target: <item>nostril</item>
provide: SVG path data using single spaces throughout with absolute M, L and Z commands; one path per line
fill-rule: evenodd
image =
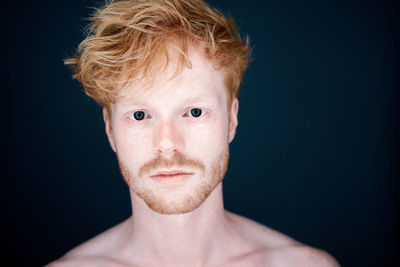
M 183 137 L 182 133 L 172 121 L 168 121 L 158 125 L 158 126 L 154 131 L 154 146 L 155 150 L 159 154 L 169 154 L 178 152 L 182 149 L 183 141 Z

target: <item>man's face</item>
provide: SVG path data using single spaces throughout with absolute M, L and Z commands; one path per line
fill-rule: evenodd
M 159 79 L 153 83 L 150 89 L 144 87 L 145 81 L 135 82 L 127 86 L 125 95 L 109 107 L 112 114 L 110 119 L 107 110 L 103 110 L 107 133 L 111 145 L 117 156 L 122 175 L 133 192 L 144 200 L 151 209 L 161 214 L 176 214 L 189 212 L 199 207 L 222 180 L 226 172 L 229 156 L 229 142 L 233 139 L 237 124 L 238 100 L 234 99 L 227 107 L 227 97 L 222 72 L 214 70 L 208 61 L 194 49 L 189 54 L 193 69 L 186 68 L 174 79 Z M 174 68 L 169 68 L 162 74 L 169 78 L 173 73 Z

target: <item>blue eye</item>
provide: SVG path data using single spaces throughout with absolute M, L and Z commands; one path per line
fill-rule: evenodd
M 191 108 L 191 112 L 190 110 L 192 116 L 195 117 L 200 117 L 202 114 L 202 110 L 198 108 L 193 108 L 192 110 Z
M 133 115 L 135 119 L 136 120 L 138 120 L 139 121 L 144 119 L 145 117 L 145 113 L 142 111 L 136 111 L 136 113 L 135 111 Z

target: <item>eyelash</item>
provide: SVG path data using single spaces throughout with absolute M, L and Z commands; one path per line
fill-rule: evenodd
M 129 114 L 128 118 L 133 121 L 140 121 L 145 120 L 151 118 L 151 114 L 150 116 L 146 111 L 142 110 L 139 110 L 135 111 Z M 136 112 L 143 112 L 145 115 L 145 117 L 141 120 L 134 119 L 136 118 L 134 116 Z
M 186 111 L 183 115 L 183 117 L 197 118 L 201 118 L 205 116 L 208 112 L 204 109 L 200 108 L 190 108 L 190 109 Z M 146 111 L 141 110 L 137 110 L 129 114 L 128 118 L 133 121 L 140 121 L 152 118 Z M 145 117 L 141 120 L 138 120 L 134 118 L 134 114 L 139 111 L 141 111 L 145 113 Z M 199 117 L 195 117 L 191 115 L 191 111 L 194 109 L 200 109 L 201 111 L 201 115 Z
M 187 111 L 184 113 L 184 117 L 199 118 L 204 117 L 207 113 L 207 111 L 201 108 L 194 107 L 196 108 L 191 108 Z M 191 113 L 191 112 L 193 109 L 197 109 L 201 110 L 201 115 L 197 117 L 192 116 Z

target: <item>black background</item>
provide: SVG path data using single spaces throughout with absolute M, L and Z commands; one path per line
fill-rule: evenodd
M 253 219 L 305 243 L 328 251 L 344 266 L 396 266 L 399 248 L 398 211 L 399 116 L 398 5 L 395 1 L 297 1 L 293 0 L 269 1 L 214 1 L 208 2 L 234 17 L 241 30 L 249 35 L 253 48 L 253 61 L 245 75 L 240 104 L 238 132 L 231 148 L 230 168 L 224 181 L 225 208 Z M 114 154 L 107 143 L 100 108 L 84 94 L 82 88 L 63 64 L 63 58 L 71 56 L 81 40 L 88 16 L 98 4 L 94 1 L 38 1 L 2 4 L 3 67 L 2 105 L 2 228 L 3 262 L 10 259 L 14 266 L 41 266 L 59 257 L 75 246 L 130 216 L 129 192 L 119 173 Z

